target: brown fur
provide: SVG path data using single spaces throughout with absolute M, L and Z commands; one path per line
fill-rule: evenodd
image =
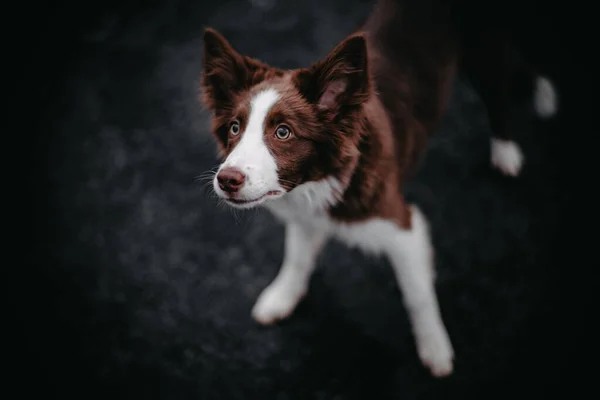
M 435 129 L 444 112 L 456 67 L 456 53 L 453 39 L 442 8 L 431 7 L 430 2 L 382 0 L 361 30 L 345 39 L 324 59 L 307 68 L 283 71 L 237 53 L 219 33 L 210 28 L 205 31 L 204 67 L 202 82 L 205 103 L 214 113 L 212 130 L 219 146 L 220 156 L 227 157 L 239 138 L 228 135 L 231 122 L 237 119 L 243 131 L 250 98 L 263 87 L 275 87 L 283 96 L 269 113 L 265 141 L 277 161 L 281 185 L 288 191 L 307 181 L 317 181 L 330 176 L 336 177 L 343 185 L 341 200 L 328 211 L 332 219 L 349 222 L 378 217 L 393 220 L 401 227 L 410 228 L 410 213 L 403 196 L 403 184 L 418 162 L 430 135 Z M 281 124 L 288 126 L 294 134 L 288 140 L 278 140 L 271 133 Z

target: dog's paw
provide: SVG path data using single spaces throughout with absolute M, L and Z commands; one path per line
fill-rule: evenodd
M 450 375 L 453 371 L 454 350 L 447 334 L 444 330 L 440 332 L 432 332 L 428 335 L 420 338 L 417 344 L 419 357 L 424 366 L 428 368 L 431 374 L 435 377 L 440 378 Z
M 300 290 L 292 285 L 288 285 L 282 282 L 274 282 L 262 292 L 252 310 L 252 317 L 259 323 L 263 325 L 269 325 L 286 318 L 291 315 L 296 306 L 305 294 L 305 290 Z
M 519 145 L 512 141 L 504 140 L 495 138 L 491 138 L 491 164 L 503 173 L 503 174 L 515 177 L 519 175 L 524 161 L 524 157 Z

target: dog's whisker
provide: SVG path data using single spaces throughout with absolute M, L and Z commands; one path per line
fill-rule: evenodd
M 193 178 L 197 181 L 212 180 L 214 178 L 215 174 L 213 173 L 209 173 L 205 174 L 199 175 Z
M 216 174 L 219 167 L 218 165 L 214 167 L 199 174 L 194 177 L 194 181 L 195 180 L 212 179 L 215 175 Z

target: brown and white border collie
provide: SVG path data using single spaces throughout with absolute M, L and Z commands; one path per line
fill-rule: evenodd
M 335 238 L 369 253 L 385 255 L 392 266 L 409 315 L 419 358 L 435 377 L 447 376 L 453 369 L 454 350 L 440 313 L 434 282 L 434 257 L 426 218 L 416 206 L 407 204 L 403 196 L 403 187 L 444 113 L 459 62 L 469 72 L 487 107 L 494 135 L 491 141 L 491 163 L 506 174 L 516 176 L 524 163 L 520 147 L 503 130 L 503 98 L 507 77 L 494 57 L 476 51 L 477 46 L 464 49 L 445 8 L 434 4 L 437 0 L 381 0 L 361 29 L 341 42 L 323 59 L 306 68 L 282 70 L 236 52 L 224 37 L 213 29 L 207 28 L 204 35 L 204 63 L 201 84 L 204 104 L 213 112 L 212 129 L 222 162 L 214 176 L 214 192 L 227 204 L 241 210 L 264 205 L 286 225 L 285 254 L 278 276 L 261 294 L 252 311 L 253 318 L 261 324 L 269 324 L 289 316 L 308 289 L 308 283 L 318 255 L 328 238 Z M 556 107 L 556 94 L 546 78 L 536 78 L 538 86 L 532 100 L 541 116 L 552 114 Z

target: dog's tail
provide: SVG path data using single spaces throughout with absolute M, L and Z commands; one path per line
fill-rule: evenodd
M 541 118 L 549 118 L 555 115 L 558 110 L 558 95 L 557 90 L 553 82 L 549 78 L 542 75 L 536 75 L 534 79 L 533 101 L 533 105 L 536 115 Z
M 556 84 L 548 75 L 541 73 L 539 69 L 528 60 L 511 44 L 507 44 L 507 48 L 504 61 L 506 69 L 504 73 L 507 74 L 504 81 L 508 86 L 507 101 L 516 101 L 522 104 L 525 103 L 528 109 L 532 110 L 535 117 L 542 119 L 548 119 L 554 116 L 558 112 L 559 106 L 559 96 Z

